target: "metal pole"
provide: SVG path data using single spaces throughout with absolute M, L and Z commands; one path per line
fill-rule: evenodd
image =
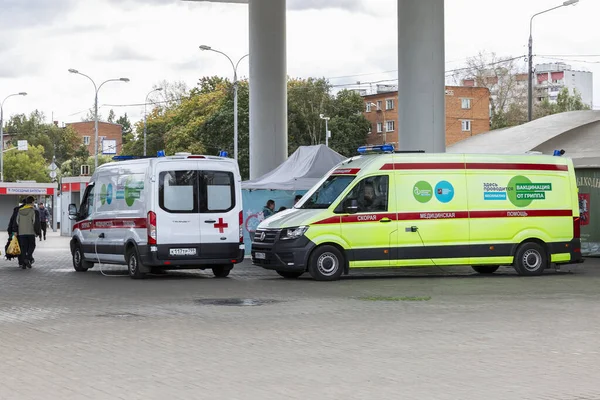
M 95 104 L 94 108 L 95 108 L 94 114 L 95 120 L 95 135 L 94 146 L 95 166 L 95 170 L 98 166 L 98 92 L 99 88 L 98 88 L 95 93 Z
M 238 160 L 238 88 L 237 75 L 237 71 L 234 71 L 234 158 L 237 163 Z
M 326 147 L 328 147 L 328 119 L 325 119 L 326 135 Z
M 147 125 L 146 127 L 147 121 L 146 107 L 147 99 L 148 95 L 144 104 L 144 131 L 143 129 L 144 142 L 143 155 L 146 156 L 147 154 L 147 138 L 146 140 L 147 132 Z
M 528 44 L 528 121 L 532 121 L 533 97 L 533 69 L 532 56 L 533 58 L 532 51 L 532 22 L 535 15 L 530 18 L 530 32 Z

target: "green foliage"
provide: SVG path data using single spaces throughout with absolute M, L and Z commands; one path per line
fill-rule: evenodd
M 225 150 L 233 158 L 234 116 L 234 95 L 233 84 L 226 79 L 218 77 L 204 77 L 199 80 L 198 87 L 184 93 L 178 102 L 173 102 L 166 106 L 154 108 L 147 116 L 147 154 L 152 155 L 163 149 L 168 154 L 179 152 L 199 153 L 217 155 L 220 150 Z M 288 129 L 289 145 L 288 150 L 290 154 L 302 145 L 325 144 L 325 122 L 319 115 L 324 114 L 331 118 L 329 128 L 332 132 L 330 147 L 344 155 L 353 155 L 358 147 L 366 142 L 369 124 L 362 114 L 363 104 L 362 98 L 355 92 L 345 90 L 340 92 L 335 96 L 331 94 L 331 87 L 325 79 L 291 79 L 288 83 Z M 238 81 L 238 161 L 242 177 L 247 180 L 249 174 L 249 85 L 247 80 Z M 123 154 L 132 155 L 143 155 L 143 120 L 135 124 L 135 134 L 126 132 Z
M 8 182 L 15 182 L 18 180 L 34 180 L 41 183 L 47 182 L 51 182 L 48 172 L 48 165 L 44 157 L 44 149 L 42 145 L 34 146 L 30 145 L 27 151 L 11 150 L 4 153 L 4 179 Z
M 536 106 L 535 113 L 535 118 L 540 118 L 545 116 L 564 112 L 580 110 L 590 110 L 590 106 L 584 103 L 583 102 L 580 93 L 576 90 L 574 90 L 574 94 L 570 95 L 568 88 L 563 88 L 559 93 L 557 97 L 556 103 L 550 103 L 547 98 L 546 98 Z
M 107 122 L 112 123 L 116 122 L 115 121 L 116 116 L 113 109 L 110 109 L 109 114 L 107 118 Z

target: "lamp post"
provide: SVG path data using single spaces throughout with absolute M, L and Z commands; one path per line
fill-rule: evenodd
M 330 117 L 327 117 L 323 115 L 325 114 L 321 114 L 319 115 L 320 119 L 321 119 L 325 120 L 326 136 L 326 147 L 328 147 L 329 130 L 328 129 L 328 122 L 330 119 Z
M 532 28 L 533 18 L 538 15 L 560 8 L 566 6 L 578 4 L 579 0 L 568 0 L 559 5 L 554 7 L 537 13 L 533 15 L 530 19 L 530 31 L 528 45 L 528 121 L 532 121 L 533 107 L 533 66 L 532 57 L 533 59 L 532 50 Z
M 237 69 L 240 62 L 246 57 L 250 55 L 248 54 L 242 56 L 235 65 L 231 58 L 226 54 L 209 46 L 205 45 L 202 45 L 198 47 L 204 51 L 212 51 L 224 55 L 230 62 L 232 66 L 234 73 L 233 83 L 234 89 L 234 159 L 238 162 L 238 86 Z
M 69 69 L 68 72 L 81 75 L 87 78 L 93 83 L 95 91 L 94 112 L 94 128 L 95 134 L 94 145 L 94 149 L 95 169 L 98 165 L 98 93 L 100 89 L 105 83 L 113 81 L 129 82 L 131 80 L 128 78 L 119 78 L 109 79 L 103 82 L 98 86 L 92 78 L 87 75 L 82 73 L 75 69 Z
M 4 98 L 4 100 L 0 104 L 0 182 L 4 182 L 3 169 L 3 156 L 4 149 L 3 126 L 3 106 L 5 101 L 9 98 L 15 96 L 25 96 L 28 94 L 25 92 L 21 92 L 17 93 L 11 94 Z
M 161 91 L 164 89 L 161 87 L 154 89 L 147 94 L 144 105 L 144 134 L 143 132 L 144 138 L 144 150 L 143 155 L 146 156 L 147 154 L 147 142 L 146 138 L 147 134 L 147 120 L 146 107 L 148 100 L 149 95 L 154 92 L 157 91 Z

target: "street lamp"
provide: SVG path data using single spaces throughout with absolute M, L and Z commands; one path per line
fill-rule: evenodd
M 538 15 L 560 8 L 565 6 L 576 5 L 580 0 L 568 0 L 559 5 L 554 7 L 537 13 L 533 15 L 530 19 L 530 32 L 528 44 L 528 121 L 532 121 L 533 107 L 533 68 L 532 57 L 533 59 L 532 50 L 532 26 L 533 18 Z
M 224 55 L 230 62 L 233 68 L 234 74 L 233 82 L 234 92 L 234 158 L 237 162 L 238 158 L 238 85 L 237 70 L 239 63 L 246 57 L 250 55 L 248 54 L 242 56 L 235 65 L 231 58 L 226 54 L 209 46 L 205 45 L 200 45 L 199 48 L 203 51 L 212 51 Z
M 330 133 L 328 129 L 328 122 L 330 119 L 330 117 L 327 117 L 323 115 L 325 114 L 321 114 L 319 115 L 320 119 L 321 119 L 325 120 L 326 140 L 326 145 L 328 148 L 328 139 L 330 135 Z
M 147 134 L 147 124 L 146 126 L 147 120 L 146 107 L 148 100 L 149 95 L 154 92 L 157 91 L 161 91 L 164 89 L 161 87 L 154 89 L 147 94 L 144 105 L 144 150 L 143 155 L 146 156 L 147 152 L 147 142 L 146 138 Z
M 25 96 L 28 94 L 25 92 L 18 92 L 20 93 L 9 94 L 0 104 L 0 182 L 4 182 L 3 169 L 3 156 L 4 148 L 3 127 L 3 106 L 5 101 L 9 98 L 15 96 Z
M 98 93 L 100 89 L 105 83 L 113 81 L 129 82 L 131 80 L 128 78 L 119 78 L 109 79 L 103 82 L 98 86 L 96 84 L 92 78 L 87 75 L 82 73 L 75 69 L 68 69 L 69 73 L 77 74 L 81 75 L 87 78 L 93 83 L 95 90 L 94 115 L 94 120 L 95 124 L 94 126 L 95 136 L 94 145 L 94 149 L 95 169 L 98 165 Z

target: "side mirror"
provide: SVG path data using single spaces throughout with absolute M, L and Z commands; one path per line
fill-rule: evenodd
M 358 209 L 358 201 L 355 199 L 351 199 L 347 201 L 346 202 L 344 206 L 344 210 L 346 213 L 353 214 L 357 213 Z
M 77 214 L 77 208 L 75 204 L 69 204 L 68 209 L 69 216 L 76 216 Z

